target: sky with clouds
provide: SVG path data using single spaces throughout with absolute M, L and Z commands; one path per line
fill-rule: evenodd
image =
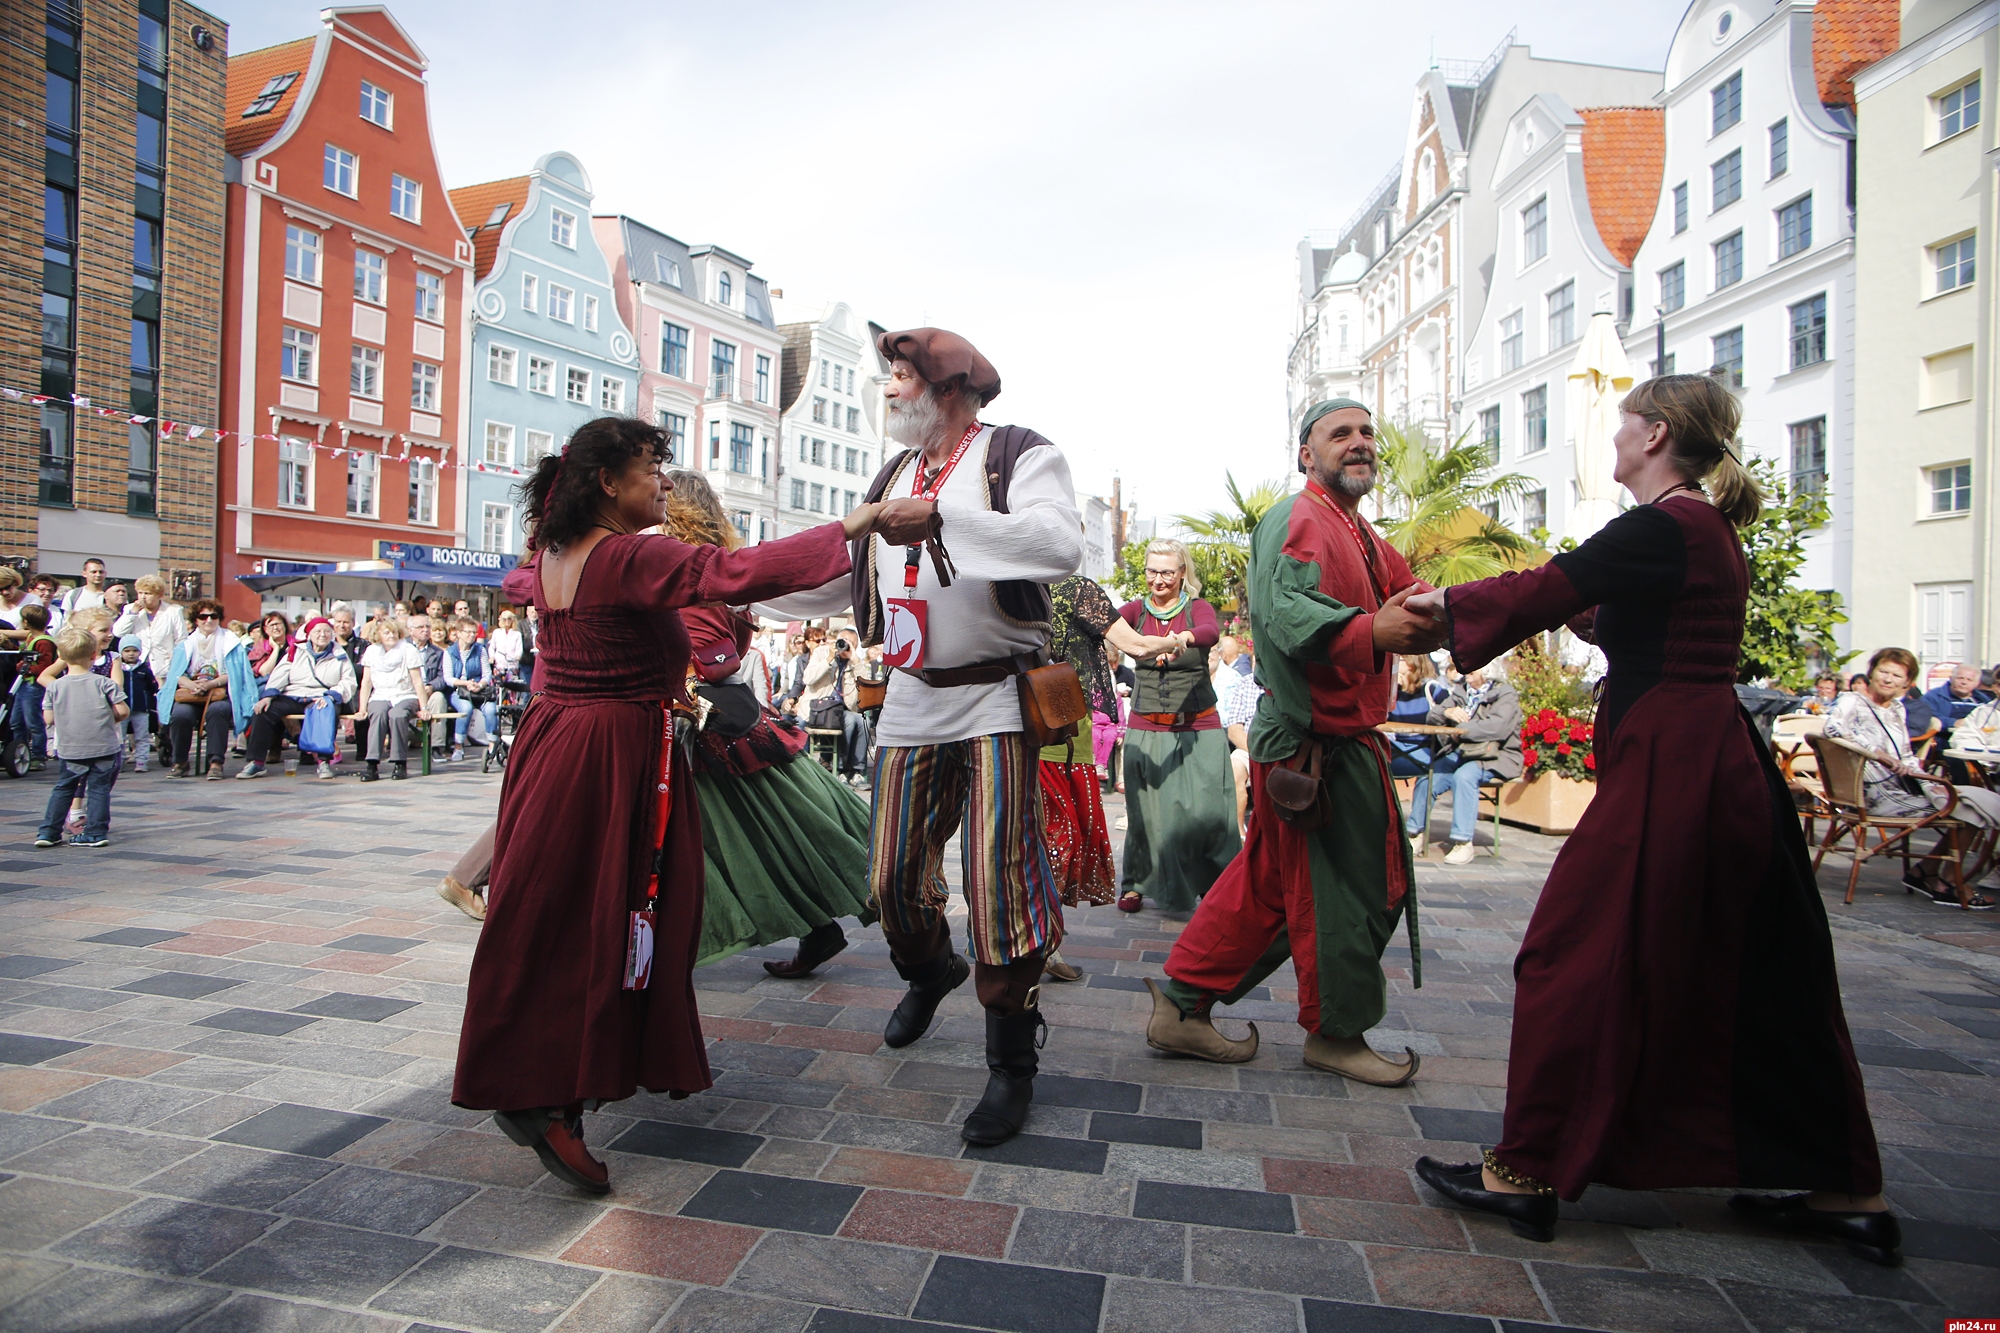
M 936 324 L 969 336 L 1000 370 L 1006 389 L 984 417 L 1030 425 L 1065 448 L 1080 490 L 1108 494 L 1114 472 L 1146 515 L 1169 515 L 1219 504 L 1225 471 L 1248 483 L 1285 472 L 1285 361 L 1294 328 L 1298 241 L 1307 230 L 1337 228 L 1402 153 L 1415 77 L 1434 59 L 1482 61 L 1510 29 L 1540 57 L 1659 69 L 1684 7 L 1680 0 L 1543 0 L 1511 15 L 1489 3 L 1053 3 L 888 5 L 615 3 L 610 0 L 397 0 L 390 8 L 429 58 L 438 153 L 453 187 L 519 174 L 550 149 L 573 151 L 592 174 L 598 213 L 625 212 L 689 242 L 725 245 L 798 304 L 841 300 L 889 328 Z M 299 0 L 209 0 L 239 53 L 317 32 L 320 5 Z

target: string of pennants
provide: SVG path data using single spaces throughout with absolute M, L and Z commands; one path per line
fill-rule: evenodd
M 232 438 L 278 442 L 281 437 L 274 433 L 254 433 L 230 431 L 97 406 L 85 395 L 72 395 L 65 401 L 76 410 L 92 412 L 103 418 L 122 420 L 134 425 L 156 424 L 159 439 L 166 440 L 179 430 L 188 441 L 210 439 L 219 443 Z M 465 463 L 453 463 L 448 456 L 437 459 L 438 470 L 457 470 L 510 476 L 524 475 L 521 469 L 477 460 Z M 352 453 L 377 453 L 386 458 L 391 457 L 387 449 L 373 450 L 353 445 L 334 445 L 298 437 L 284 437 L 336 458 Z M 0 384 L 0 398 L 25 402 L 38 406 L 54 401 L 64 401 L 60 397 L 27 392 Z M 407 435 L 396 435 L 402 450 L 393 456 L 393 462 L 410 458 L 412 442 Z M 440 450 L 449 455 L 449 444 L 418 442 L 417 448 Z

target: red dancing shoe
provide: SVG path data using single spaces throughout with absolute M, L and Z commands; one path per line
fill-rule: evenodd
M 1126 890 L 1120 896 L 1117 903 L 1119 910 L 1129 913 L 1136 913 L 1141 910 L 1143 899 L 1142 895 L 1136 890 Z
M 495 1112 L 495 1121 L 510 1140 L 522 1146 L 532 1148 L 548 1172 L 580 1190 L 599 1195 L 609 1193 L 608 1168 L 588 1152 L 584 1142 L 580 1115 L 567 1118 L 559 1116 L 550 1119 L 545 1130 L 536 1136 L 532 1128 L 540 1113 L 530 1112 Z

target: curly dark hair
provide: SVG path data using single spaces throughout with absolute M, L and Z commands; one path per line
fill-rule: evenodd
M 672 462 L 674 440 L 664 428 L 635 417 L 603 416 L 579 426 L 561 452 L 542 458 L 532 473 L 515 489 L 525 511 L 530 550 L 559 550 L 582 537 L 597 521 L 603 496 L 598 483 L 601 472 L 621 473 L 633 460 L 649 456 L 656 464 Z

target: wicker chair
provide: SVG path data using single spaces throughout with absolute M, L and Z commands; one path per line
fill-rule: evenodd
M 1987 859 L 1983 853 L 1977 860 L 1973 874 L 1968 876 L 1963 842 L 1973 827 L 1952 816 L 1959 798 L 1949 781 L 1926 774 L 1912 775 L 1914 780 L 1943 787 L 1947 798 L 1943 806 L 1925 815 L 1889 816 L 1871 813 L 1866 804 L 1863 780 L 1866 765 L 1875 753 L 1844 739 L 1815 734 L 1805 737 L 1817 762 L 1829 828 L 1814 857 L 1813 868 L 1816 874 L 1826 854 L 1844 837 L 1851 837 L 1853 859 L 1844 903 L 1852 904 L 1861 865 L 1873 857 L 1892 852 L 1900 856 L 1907 874 L 1912 854 L 1912 838 L 1925 829 L 1957 834 L 1937 856 L 1953 864 L 1961 904 L 1970 900 L 1970 882 Z M 1868 846 L 1869 831 L 1876 832 L 1876 846 Z
M 1806 739 L 1823 732 L 1827 719 L 1821 715 L 1794 714 L 1775 718 L 1772 728 L 1772 747 L 1782 776 L 1793 796 L 1803 824 L 1805 836 L 1809 842 L 1815 837 L 1815 821 L 1829 817 L 1817 761 Z

